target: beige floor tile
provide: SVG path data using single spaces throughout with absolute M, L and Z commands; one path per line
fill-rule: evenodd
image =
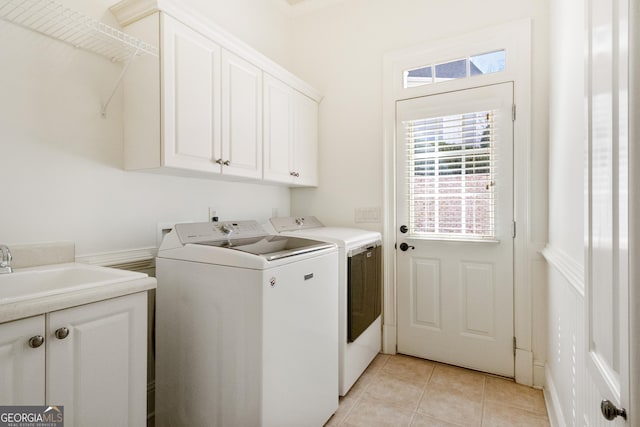
M 540 414 L 516 407 L 504 405 L 498 402 L 486 401 L 483 413 L 483 427 L 550 427 L 547 415 L 541 416 Z
M 542 391 L 518 384 L 510 380 L 493 377 L 487 377 L 486 388 L 486 400 L 520 408 L 542 415 L 546 416 L 547 412 Z
M 384 366 L 387 362 L 392 356 L 390 355 L 380 353 L 376 356 L 367 369 L 367 371 L 372 371 L 380 369 L 384 367 Z
M 432 390 L 447 390 L 475 401 L 481 401 L 484 392 L 486 376 L 476 372 L 448 365 L 442 365 L 440 364 L 435 367 L 427 387 Z
M 463 427 L 463 425 L 440 420 L 424 415 L 416 413 L 411 423 L 411 427 Z
M 339 398 L 339 406 L 337 410 L 325 425 L 326 426 L 336 426 L 340 425 L 346 418 L 350 412 L 359 400 L 362 394 L 354 394 L 350 392 L 345 396 Z
M 351 411 L 342 425 L 353 427 L 371 427 L 375 426 L 384 427 L 397 427 L 410 426 L 413 414 L 413 412 L 396 406 L 384 401 L 380 401 L 363 397 Z
M 516 384 L 512 381 L 452 366 L 401 355 L 378 355 L 345 397 L 340 398 L 339 408 L 326 425 L 331 427 L 358 426 L 374 427 L 382 426 L 480 427 L 548 427 L 549 423 L 542 391 Z
M 433 362 L 409 356 L 399 355 L 394 355 L 389 358 L 383 368 L 384 371 L 398 377 L 406 378 L 424 382 L 426 383 L 429 379 L 435 366 Z
M 410 411 L 415 411 L 424 391 L 424 384 L 419 380 L 395 376 L 386 370 L 377 374 L 374 381 L 369 384 L 364 392 L 364 397 L 387 402 L 394 405 L 404 408 Z
M 438 419 L 467 426 L 480 426 L 482 414 L 482 393 L 478 396 L 470 395 L 453 389 L 439 388 L 430 388 L 428 386 L 418 407 L 418 412 L 424 415 L 430 416 Z

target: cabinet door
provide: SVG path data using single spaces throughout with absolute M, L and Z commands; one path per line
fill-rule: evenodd
M 199 33 L 162 13 L 162 37 L 161 56 L 163 82 L 161 96 L 162 109 L 163 165 L 167 166 L 207 172 L 220 172 L 221 166 L 215 161 L 221 159 L 220 128 L 221 47 Z
M 290 87 L 279 80 L 264 74 L 264 109 L 263 114 L 264 160 L 263 164 L 264 172 L 264 179 L 280 182 L 289 183 L 293 182 L 292 172 L 294 172 L 293 155 L 293 91 Z
M 49 313 L 47 326 L 46 397 L 47 404 L 65 405 L 65 426 L 141 426 L 146 424 L 146 314 L 147 293 L 143 292 L 135 294 Z M 64 335 L 63 328 L 67 328 L 69 335 Z
M 295 170 L 296 175 L 295 184 L 303 186 L 318 186 L 317 148 L 318 142 L 318 103 L 299 92 L 294 90 L 293 129 L 294 130 Z
M 45 344 L 36 347 L 38 341 L 29 342 L 32 337 L 45 336 L 44 329 L 45 322 L 44 315 L 42 315 L 6 323 L 0 325 L 0 405 L 43 405 L 45 401 Z
M 262 70 L 245 60 L 230 52 L 223 50 L 222 57 L 222 156 L 224 163 L 223 174 L 254 178 L 262 178 Z

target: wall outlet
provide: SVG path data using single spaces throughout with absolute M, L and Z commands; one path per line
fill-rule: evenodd
M 208 221 L 211 222 L 216 222 L 218 221 L 218 217 L 216 212 L 216 208 L 212 207 L 209 207 L 208 210 Z

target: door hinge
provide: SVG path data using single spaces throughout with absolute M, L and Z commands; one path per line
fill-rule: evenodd
M 515 358 L 516 355 L 517 341 L 515 336 L 514 338 L 513 336 L 513 354 Z
M 512 104 L 512 121 L 515 121 L 516 119 L 516 104 Z

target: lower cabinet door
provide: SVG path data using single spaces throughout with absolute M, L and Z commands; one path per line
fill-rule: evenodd
M 49 313 L 47 318 L 46 405 L 64 405 L 65 426 L 141 426 L 146 424 L 146 325 L 147 293 L 143 292 Z
M 0 405 L 43 405 L 45 398 L 45 348 L 44 341 L 45 315 L 41 315 L 28 318 L 0 324 Z

